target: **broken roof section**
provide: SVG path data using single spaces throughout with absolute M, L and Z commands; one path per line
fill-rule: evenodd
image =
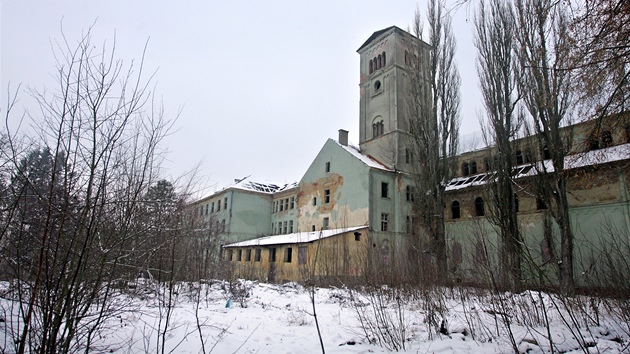
M 297 187 L 297 182 L 280 185 L 269 183 L 258 182 L 251 180 L 251 176 L 247 176 L 246 178 L 240 179 L 235 180 L 235 184 L 227 188 L 235 188 L 240 189 L 271 194 L 279 192 Z
M 344 228 L 326 230 L 311 232 L 302 232 L 287 234 L 262 237 L 250 240 L 224 245 L 224 248 L 246 247 L 290 244 L 295 244 L 308 243 L 338 235 L 349 232 L 354 232 L 363 229 L 367 229 L 367 226 L 360 226 L 356 227 Z

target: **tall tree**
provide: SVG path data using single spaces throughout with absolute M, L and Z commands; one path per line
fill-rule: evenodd
M 447 281 L 447 259 L 443 204 L 446 182 L 450 179 L 454 157 L 457 152 L 458 132 L 460 123 L 459 114 L 461 80 L 454 60 L 456 44 L 452 31 L 451 17 L 443 12 L 444 2 L 440 0 L 430 0 L 427 7 L 428 30 L 428 45 L 423 42 L 423 25 L 420 12 L 416 11 L 413 24 L 413 34 L 421 40 L 412 42 L 411 68 L 409 75 L 408 123 L 409 133 L 409 143 L 415 159 L 414 178 L 417 194 L 414 203 L 415 214 L 429 242 L 436 264 L 435 272 L 440 282 Z
M 478 51 L 477 68 L 485 110 L 485 123 L 489 130 L 486 141 L 494 146 L 492 160 L 492 167 L 495 171 L 494 178 L 490 184 L 489 193 L 493 204 L 488 219 L 497 227 L 501 242 L 499 256 L 501 260 L 501 286 L 513 290 L 518 290 L 521 282 L 521 237 L 519 231 L 517 216 L 517 199 L 512 173 L 516 163 L 514 142 L 522 125 L 521 118 L 516 110 L 518 101 L 516 60 L 513 54 L 516 26 L 512 3 L 501 0 L 489 0 L 489 8 L 486 7 L 486 1 L 481 0 L 475 20 L 475 45 Z
M 529 113 L 532 129 L 535 136 L 539 151 L 546 151 L 552 164 L 543 163 L 538 165 L 538 178 L 539 196 L 547 205 L 558 226 L 560 233 L 560 256 L 559 267 L 561 292 L 569 293 L 574 289 L 573 267 L 573 240 L 567 195 L 567 177 L 565 169 L 565 158 L 571 147 L 572 137 L 569 126 L 571 122 L 570 108 L 574 102 L 571 83 L 574 78 L 571 70 L 567 70 L 571 63 L 572 43 L 569 30 L 569 20 L 565 3 L 549 0 L 516 0 L 517 34 L 518 43 L 516 48 L 521 76 L 519 87 L 525 107 Z

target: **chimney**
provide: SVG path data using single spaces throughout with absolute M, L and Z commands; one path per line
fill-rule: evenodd
M 339 129 L 339 144 L 343 145 L 344 146 L 348 146 L 348 131 L 347 131 L 343 129 Z

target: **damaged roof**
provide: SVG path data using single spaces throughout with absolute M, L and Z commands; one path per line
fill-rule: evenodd
M 225 245 L 224 248 L 246 247 L 261 246 L 287 244 L 293 244 L 308 243 L 349 232 L 351 232 L 367 228 L 367 226 L 359 226 L 357 227 L 343 228 L 324 230 L 312 232 L 302 232 L 287 234 L 268 236 L 240 242 Z

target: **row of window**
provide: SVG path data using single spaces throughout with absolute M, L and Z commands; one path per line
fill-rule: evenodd
M 477 197 L 474 201 L 474 206 L 475 216 L 485 216 L 485 203 L 482 197 Z M 456 200 L 451 203 L 451 215 L 452 219 L 459 219 L 461 216 L 461 207 L 459 201 Z M 547 208 L 545 204 L 541 199 L 537 198 L 536 201 L 536 206 L 537 210 L 542 210 Z M 514 199 L 515 207 L 515 211 L 519 213 L 519 200 L 516 195 Z
M 293 219 L 288 221 L 281 221 L 276 223 L 272 223 L 273 225 L 273 233 L 274 235 L 281 234 L 288 234 L 293 233 L 294 227 Z
M 253 249 L 249 248 L 245 249 L 229 250 L 227 255 L 228 261 L 247 262 L 261 262 L 262 256 L 262 249 L 260 248 Z M 308 256 L 308 246 L 300 246 L 298 249 L 298 264 L 302 265 L 307 263 Z M 286 263 L 293 263 L 293 247 L 287 247 L 284 251 L 283 261 Z M 268 261 L 273 263 L 277 261 L 277 248 L 268 248 Z
M 383 52 L 382 53 L 375 57 L 369 61 L 369 72 L 370 74 L 386 65 L 386 54 L 387 53 Z
M 467 161 L 462 163 L 462 175 L 465 176 L 473 175 L 478 173 L 477 162 L 475 161 Z M 519 150 L 515 152 L 515 159 L 516 165 L 521 165 L 533 162 L 532 161 L 531 154 L 528 152 Z M 492 162 L 486 158 L 484 161 L 485 167 L 485 171 L 488 172 L 492 170 L 494 165 L 496 166 L 498 162 L 496 155 Z M 550 158 L 548 149 L 545 147 L 542 155 L 545 160 Z
M 276 213 L 295 208 L 295 197 L 289 197 L 291 198 L 287 198 L 274 201 L 273 208 L 273 212 Z
M 198 208 L 198 215 L 201 216 L 207 215 L 213 213 L 215 213 L 215 202 L 211 202 L 213 203 L 205 204 Z M 218 212 L 221 210 L 222 202 L 221 200 L 217 200 L 219 201 L 216 201 L 216 212 Z M 228 206 L 228 197 L 224 198 L 223 203 L 223 208 L 227 210 Z

